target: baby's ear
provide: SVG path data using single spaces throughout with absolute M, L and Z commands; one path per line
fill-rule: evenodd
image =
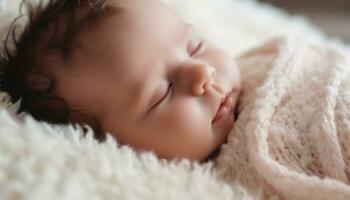
M 27 87 L 32 90 L 37 91 L 44 91 L 48 93 L 51 92 L 53 85 L 54 84 L 52 79 L 48 74 L 41 70 L 35 69 L 29 74 L 24 79 L 24 83 L 27 84 Z

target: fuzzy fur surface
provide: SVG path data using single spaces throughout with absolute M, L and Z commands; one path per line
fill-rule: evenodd
M 19 102 L 10 105 L 8 96 L 0 91 L 0 199 L 70 199 L 74 200 L 97 199 L 124 199 L 131 200 L 138 199 L 173 200 L 199 199 L 203 200 L 220 199 L 224 200 L 233 199 L 245 200 L 258 198 L 256 193 L 249 193 L 239 184 L 228 185 L 216 176 L 216 172 L 212 162 L 204 164 L 192 163 L 186 160 L 172 161 L 159 160 L 152 152 L 136 153 L 130 147 L 119 145 L 116 140 L 109 136 L 105 143 L 99 143 L 93 139 L 91 130 L 87 135 L 83 136 L 81 127 L 72 125 L 63 126 L 53 125 L 37 121 L 25 113 L 18 115 L 14 114 L 18 108 Z M 162 0 L 184 20 L 194 25 L 200 34 L 223 48 L 234 57 L 260 43 L 272 37 L 289 33 L 298 33 L 311 38 L 318 38 L 323 41 L 326 37 L 303 18 L 298 16 L 290 16 L 284 12 L 273 7 L 250 0 Z M 18 13 L 19 0 L 0 0 L 0 38 L 4 38 L 10 23 Z

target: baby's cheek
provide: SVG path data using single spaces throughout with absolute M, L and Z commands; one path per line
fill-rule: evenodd
M 175 129 L 179 129 L 184 132 L 193 132 L 204 131 L 204 126 L 205 128 L 209 120 L 209 113 L 203 108 L 198 104 L 189 102 L 185 102 L 180 105 L 172 107 L 173 108 L 166 111 L 166 115 L 164 118 L 173 125 Z
M 167 104 L 157 110 L 153 113 L 147 116 L 147 120 L 144 120 L 142 127 L 143 130 L 148 130 L 149 134 L 168 140 L 172 140 L 174 141 L 181 140 L 182 143 L 186 143 L 188 139 L 188 141 L 197 140 L 205 135 L 211 131 L 211 118 L 210 114 L 201 104 L 202 102 L 197 99 L 193 98 L 180 98 L 176 99 L 173 99 Z

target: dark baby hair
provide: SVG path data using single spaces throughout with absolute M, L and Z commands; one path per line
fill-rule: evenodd
M 94 24 L 105 17 L 111 12 L 117 10 L 110 7 L 107 0 L 51 0 L 46 4 L 42 1 L 34 6 L 30 1 L 22 0 L 20 11 L 21 15 L 13 22 L 4 42 L 4 53 L 0 58 L 0 90 L 7 92 L 10 96 L 13 103 L 21 99 L 20 108 L 18 112 L 26 112 L 32 115 L 35 119 L 57 124 L 67 124 L 70 122 L 85 123 L 91 126 L 95 132 L 95 136 L 98 140 L 104 138 L 96 119 L 88 114 L 71 107 L 61 98 L 55 95 L 56 84 L 54 77 L 50 72 L 50 63 L 44 61 L 46 57 L 52 57 L 60 59 L 65 63 L 69 62 L 73 52 L 79 48 L 79 35 L 82 31 L 86 31 L 94 27 Z M 16 22 L 24 16 L 29 18 L 22 32 L 18 34 L 18 26 Z M 72 114 L 79 116 L 76 121 L 70 119 Z M 26 10 L 29 14 L 23 15 L 22 10 Z M 14 48 L 10 48 L 10 40 L 14 46 Z

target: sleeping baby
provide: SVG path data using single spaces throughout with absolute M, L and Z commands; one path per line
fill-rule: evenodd
M 117 139 L 118 143 L 128 145 L 139 151 L 152 151 L 161 158 L 171 159 L 178 158 L 187 158 L 193 160 L 203 160 L 220 147 L 233 125 L 233 114 L 240 90 L 240 76 L 234 60 L 213 44 L 201 38 L 189 24 L 183 22 L 157 0 L 125 0 L 65 1 L 55 0 L 32 11 L 30 23 L 16 44 L 17 52 L 9 53 L 4 62 L 5 70 L 2 82 L 2 89 L 8 92 L 15 101 L 21 96 L 21 108 L 40 120 L 56 123 L 85 123 L 94 128 L 97 138 L 102 138 L 108 132 Z
M 253 192 L 262 192 L 263 198 L 292 199 L 350 199 L 350 191 L 347 167 L 350 161 L 350 105 L 349 54 L 346 50 L 334 45 L 291 37 L 286 37 L 274 39 L 242 55 L 235 60 L 218 47 L 198 35 L 191 25 L 183 22 L 157 0 L 75 0 L 69 1 L 51 0 L 48 5 L 41 5 L 31 9 L 29 23 L 19 39 L 15 41 L 16 52 L 8 48 L 1 62 L 1 89 L 9 93 L 14 103 L 21 98 L 20 111 L 26 111 L 37 119 L 55 123 L 76 123 L 89 125 L 94 131 L 96 138 L 102 140 L 108 132 L 121 144 L 129 145 L 137 151 L 152 151 L 160 158 L 171 160 L 184 158 L 196 161 L 214 160 L 217 176 L 230 184 L 237 182 Z

